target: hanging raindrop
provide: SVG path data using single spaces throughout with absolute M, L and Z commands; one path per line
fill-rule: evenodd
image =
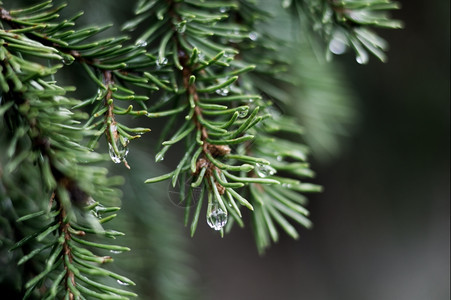
M 273 175 L 277 172 L 274 168 L 268 165 L 265 165 L 257 163 L 255 169 L 257 174 L 261 177 L 265 177 Z
M 369 62 L 368 61 L 369 59 L 367 54 L 362 52 L 360 53 L 356 56 L 356 59 L 357 63 L 361 64 L 365 64 Z
M 338 30 L 336 30 L 333 34 L 333 36 L 329 43 L 328 49 L 334 54 L 339 55 L 343 54 L 347 49 L 348 45 L 348 41 L 346 36 L 342 31 Z
M 73 63 L 75 59 L 71 56 L 65 55 L 61 61 L 64 65 L 69 65 Z
M 216 202 L 215 202 L 211 204 L 211 208 L 209 213 L 207 216 L 207 223 L 212 229 L 216 230 L 220 230 L 226 225 L 227 221 L 227 214 L 220 208 L 218 203 Z
M 333 53 L 337 55 L 343 54 L 346 50 L 347 46 L 341 39 L 337 38 L 334 37 L 330 42 L 329 45 L 329 50 Z
M 120 163 L 125 160 L 127 155 L 129 151 L 128 146 L 127 147 L 128 143 L 129 142 L 127 138 L 123 138 L 123 142 L 119 139 L 116 140 L 117 150 L 118 148 L 118 153 L 115 152 L 113 147 L 111 143 L 109 143 L 109 154 L 111 158 L 114 163 Z

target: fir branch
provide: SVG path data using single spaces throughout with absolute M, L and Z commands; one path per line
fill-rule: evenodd
M 388 15 L 388 11 L 400 9 L 400 3 L 389 0 L 327 1 L 305 0 L 285 0 L 282 2 L 284 7 L 291 8 L 295 15 L 303 25 L 308 25 L 324 39 L 328 46 L 326 56 L 330 59 L 332 54 L 341 54 L 345 52 L 347 48 L 353 49 L 356 54 L 356 61 L 361 64 L 366 64 L 369 60 L 368 52 L 372 54 L 384 63 L 387 59 L 384 51 L 386 51 L 388 46 L 385 40 L 378 36 L 373 30 L 373 28 L 378 28 L 398 29 L 404 27 L 401 21 L 391 19 Z
M 62 60 L 64 56 L 55 48 L 44 45 L 28 37 L 23 33 L 16 33 L 13 40 L 8 30 L 0 29 L 0 81 L 2 85 L 2 107 L 5 120 L 1 126 L 15 137 L 10 144 L 8 154 L 7 173 L 1 177 L 3 184 L 13 191 L 18 189 L 9 179 L 21 168 L 29 168 L 33 163 L 39 166 L 38 178 L 44 183 L 44 192 L 52 194 L 49 213 L 23 216 L 22 221 L 44 216 L 51 220 L 39 226 L 39 230 L 25 236 L 10 249 L 20 248 L 33 240 L 35 244 L 43 243 L 42 247 L 36 248 L 28 254 L 22 263 L 38 255 L 48 256 L 43 268 L 25 284 L 24 299 L 34 293 L 43 298 L 50 299 L 64 295 L 68 299 L 94 294 L 123 299 L 137 294 L 98 283 L 88 278 L 92 274 L 95 266 L 75 264 L 74 257 L 87 261 L 106 262 L 112 259 L 102 256 L 98 256 L 85 249 L 84 245 L 113 251 L 129 249 L 125 247 L 89 242 L 74 235 L 84 236 L 87 232 L 73 229 L 73 224 L 81 225 L 101 235 L 105 232 L 100 224 L 111 220 L 116 215 L 109 215 L 100 221 L 92 214 L 113 211 L 93 201 L 95 199 L 105 204 L 117 201 L 118 191 L 113 188 L 119 181 L 114 178 L 106 178 L 104 169 L 86 165 L 104 159 L 80 144 L 84 139 L 91 136 L 92 131 L 84 131 L 78 125 L 83 114 L 71 110 L 78 102 L 65 96 L 70 89 L 59 87 L 55 82 L 44 80 L 47 76 L 54 75 L 61 66 L 45 67 L 27 59 L 22 58 L 21 53 L 26 51 L 30 57 L 36 56 Z M 8 20 L 16 20 L 9 14 L 2 8 L 2 18 Z M 95 273 L 104 276 L 112 276 L 107 270 Z M 13 206 L 18 204 L 18 199 L 12 193 Z M 40 207 L 43 200 L 33 199 Z M 61 281 L 66 285 L 63 291 L 60 286 Z M 47 289 L 45 283 L 51 283 L 51 288 Z M 28 176 L 26 182 L 33 181 Z M 31 45 L 34 50 L 28 53 Z M 89 205 L 86 212 L 82 209 Z M 84 287 L 81 282 L 90 286 Z M 33 172 L 26 175 L 33 176 Z M 51 246 L 50 252 L 46 251 Z
M 268 143 L 266 135 L 279 134 L 280 129 L 276 129 L 272 126 L 254 126 L 266 118 L 274 118 L 269 109 L 265 109 L 266 115 L 259 115 L 259 106 L 264 107 L 269 105 L 259 97 L 249 96 L 245 94 L 262 94 L 261 85 L 253 82 L 254 76 L 241 75 L 244 80 L 234 75 L 241 73 L 240 69 L 250 71 L 256 67 L 244 60 L 237 60 L 243 56 L 232 57 L 243 50 L 255 53 L 257 29 L 254 23 L 255 18 L 249 18 L 248 14 L 256 14 L 251 4 L 242 1 L 243 13 L 235 12 L 236 5 L 230 7 L 231 11 L 227 14 L 207 16 L 199 10 L 211 10 L 202 3 L 196 1 L 188 3 L 158 2 L 173 18 L 169 33 L 161 32 L 162 43 L 155 45 L 156 56 L 166 64 L 158 66 L 157 73 L 166 70 L 180 73 L 189 108 L 183 126 L 167 141 L 163 143 L 164 147 L 156 156 L 157 161 L 161 160 L 171 145 L 186 138 L 188 145 L 198 144 L 197 151 L 192 147 L 188 150 L 175 171 L 146 181 L 150 183 L 171 178 L 174 186 L 177 182 L 179 174 L 184 170 L 193 172 L 194 177 L 191 188 L 200 187 L 208 191 L 207 222 L 212 228 L 219 230 L 226 224 L 228 212 L 241 225 L 241 212 L 235 201 L 251 209 L 256 205 L 261 206 L 265 201 L 252 191 L 256 187 L 262 192 L 266 192 L 265 186 L 274 193 L 271 185 L 282 183 L 284 188 L 299 191 L 307 191 L 301 183 L 295 180 L 272 176 L 278 171 L 283 172 L 293 169 L 296 175 L 313 174 L 308 168 L 298 169 L 299 164 L 290 162 L 275 164 L 277 169 L 267 165 L 277 161 L 277 157 L 288 157 L 305 160 L 304 145 L 290 144 L 283 153 L 274 150 L 278 142 L 280 150 L 289 142 L 280 139 Z M 173 64 L 162 56 L 170 43 L 174 43 L 178 55 Z M 275 211 L 272 215 L 291 236 L 297 237 L 285 219 Z M 196 227 L 202 201 L 201 199 L 195 213 L 191 228 L 193 234 Z M 270 224 L 271 219 L 265 218 L 257 230 L 257 237 L 262 235 L 260 231 Z M 259 60 L 257 72 L 264 75 L 266 66 Z M 235 24 L 231 23 L 208 26 L 209 22 L 225 21 L 232 22 L 239 19 Z M 256 132 L 257 140 L 261 139 L 264 143 L 248 142 L 254 138 L 247 132 Z M 276 203 L 275 207 L 284 211 L 299 221 L 301 217 L 294 215 Z M 195 124 L 195 142 L 190 133 L 193 128 L 187 125 L 189 120 Z M 270 245 L 260 239 L 257 243 L 260 251 Z M 296 128 L 295 124 L 278 123 L 279 128 Z M 232 102 L 233 108 L 228 108 L 231 101 L 248 100 L 240 106 Z M 220 51 L 219 43 L 224 43 L 219 37 L 226 38 L 225 50 Z M 245 39 L 244 48 L 238 47 L 237 39 Z M 223 28 L 230 33 L 221 32 L 218 34 L 211 28 Z M 168 93 L 174 92 L 167 85 L 159 83 Z M 237 144 L 237 154 L 231 154 L 231 146 Z M 250 163 L 238 164 L 236 158 L 242 158 Z M 267 79 L 279 79 L 273 71 Z M 207 38 L 197 39 L 203 30 Z M 246 188 L 238 194 L 234 189 L 241 187 Z M 169 23 L 172 19 L 163 18 L 160 22 Z M 211 93 L 222 94 L 222 97 L 211 97 Z M 225 119 L 224 115 L 233 114 L 232 119 Z M 229 172 L 241 172 L 239 177 Z M 247 116 L 250 107 L 254 107 L 251 114 Z M 280 99 L 277 95 L 271 94 L 272 98 Z M 242 20 L 250 20 L 245 24 L 241 24 Z M 152 76 L 152 80 L 158 84 L 158 80 Z M 233 221 L 226 227 L 229 231 Z M 173 41 L 167 37 L 175 35 Z M 257 49 L 268 49 L 264 45 Z M 180 99 L 169 95 L 169 99 Z M 316 187 L 308 191 L 321 190 Z M 310 224 L 303 219 L 303 225 Z M 207 104 L 214 99 L 215 104 Z M 253 156 L 262 154 L 263 158 Z M 192 157 L 188 165 L 188 156 Z M 189 206 L 186 211 L 187 215 L 190 211 Z M 180 25 L 185 29 L 180 31 Z M 199 93 L 205 94 L 200 98 Z M 253 215 L 259 217 L 259 213 Z
M 151 57 L 145 55 L 145 50 L 135 47 L 121 45 L 127 38 L 121 37 L 104 39 L 94 42 L 84 43 L 86 39 L 91 38 L 100 32 L 108 28 L 108 26 L 100 27 L 92 26 L 80 31 L 70 31 L 63 36 L 54 28 L 70 27 L 74 25 L 66 20 L 56 23 L 50 23 L 45 20 L 36 19 L 35 23 L 23 24 L 22 18 L 30 18 L 30 14 L 44 10 L 43 14 L 54 15 L 53 19 L 58 19 L 56 12 L 63 8 L 51 9 L 51 1 L 47 5 L 33 9 L 14 11 L 13 16 L 3 8 L 1 14 L 3 20 L 14 29 L 23 31 L 25 36 L 55 50 L 64 64 L 70 64 L 76 62 L 81 64 L 89 76 L 99 87 L 98 93 L 90 99 L 84 101 L 80 107 L 92 104 L 104 98 L 105 106 L 97 105 L 90 115 L 94 116 L 86 123 L 90 128 L 103 132 L 109 142 L 110 154 L 112 161 L 118 163 L 123 162 L 129 168 L 125 158 L 128 152 L 127 145 L 130 140 L 141 136 L 133 133 L 144 133 L 151 130 L 146 128 L 131 129 L 116 122 L 113 114 L 145 115 L 146 112 L 133 110 L 132 104 L 126 110 L 113 103 L 113 98 L 131 100 L 140 104 L 149 98 L 146 96 L 138 95 L 125 84 L 133 86 L 136 82 L 128 74 L 130 70 L 142 76 L 140 82 L 147 83 L 139 69 L 155 63 Z M 97 134 L 90 142 L 90 146 L 94 147 L 101 134 Z M 95 118 L 104 115 L 105 123 L 99 122 L 93 122 Z M 119 90 L 128 94 L 126 95 L 120 94 Z
M 310 182 L 315 175 L 308 162 L 309 149 L 303 142 L 304 131 L 293 116 L 293 90 L 310 66 L 303 65 L 301 75 L 290 70 L 291 58 L 280 50 L 288 44 L 267 33 L 261 22 L 271 16 L 252 1 L 154 0 L 139 0 L 135 9 L 136 17 L 125 24 L 123 30 L 140 30 L 136 43 L 131 45 L 127 36 L 96 39 L 96 35 L 110 26 L 89 26 L 80 30 L 74 23 L 81 13 L 62 21 L 58 13 L 65 5 L 54 7 L 51 0 L 25 9 L 7 10 L 0 6 L 0 100 L 1 134 L 6 136 L 7 143 L 4 168 L 0 163 L 0 196 L 11 203 L 11 240 L 16 239 L 14 248 L 24 253 L 18 263 L 24 265 L 27 282 L 22 284 L 24 298 L 34 295 L 43 299 L 72 298 L 128 299 L 137 295 L 125 289 L 122 285 L 134 285 L 133 281 L 102 267 L 113 259 L 104 253 L 127 252 L 129 248 L 104 242 L 104 238 L 114 238 L 123 234 L 102 227 L 116 216 L 119 179 L 107 177 L 105 169 L 93 166 L 104 158 L 92 151 L 101 136 L 106 136 L 111 160 L 129 167 L 126 159 L 128 142 L 151 129 L 138 127 L 129 128 L 118 115 L 145 116 L 150 124 L 154 118 L 168 117 L 160 136 L 161 148 L 154 158 L 160 162 L 175 144 L 184 144 L 184 152 L 174 169 L 163 175 L 147 179 L 146 184 L 171 179 L 172 188 L 180 187 L 178 203 L 185 204 L 185 226 L 190 222 L 191 237 L 195 232 L 206 199 L 206 224 L 223 234 L 231 230 L 234 223 L 244 227 L 242 208 L 250 210 L 258 250 L 261 254 L 273 242 L 278 242 L 280 229 L 296 239 L 299 235 L 295 223 L 310 229 L 305 193 L 320 192 L 322 188 Z M 372 27 L 399 28 L 401 24 L 388 18 L 385 12 L 399 7 L 391 1 L 368 0 L 354 1 L 283 0 L 283 6 L 292 8 L 302 22 L 309 23 L 329 45 L 329 54 L 343 52 L 347 46 L 355 49 L 359 63 L 367 63 L 369 51 L 384 62 L 386 43 L 371 31 Z M 74 88 L 58 86 L 54 78 L 60 69 L 71 63 L 79 64 L 98 90 L 82 102 L 67 97 Z M 30 183 L 24 190 L 18 185 L 22 182 Z M 315 83 L 308 81 L 309 87 L 316 89 Z M 150 93 L 158 101 L 148 101 Z M 41 65 L 43 58 L 50 66 Z
M 230 147 L 254 139 L 247 132 L 262 120 L 257 107 L 248 117 L 248 100 L 253 97 L 242 92 L 236 83 L 239 77 L 235 75 L 251 71 L 256 66 L 232 66 L 233 58 L 237 51 L 221 42 L 220 38 L 235 39 L 243 36 L 222 31 L 216 32 L 208 31 L 207 38 L 199 39 L 199 32 L 208 30 L 214 27 L 226 30 L 239 30 L 239 25 L 227 24 L 229 15 L 218 13 L 220 7 L 199 1 L 179 2 L 157 1 L 146 12 L 159 28 L 157 32 L 159 40 L 152 39 L 142 40 L 149 35 L 145 32 L 138 40 L 143 41 L 148 45 L 153 45 L 150 51 L 157 59 L 158 64 L 154 74 L 175 73 L 180 82 L 175 79 L 166 84 L 151 73 L 145 75 L 165 91 L 166 97 L 175 101 L 185 100 L 187 112 L 180 128 L 174 133 L 173 137 L 164 142 L 162 150 L 155 157 L 159 162 L 172 145 L 183 140 L 191 145 L 175 170 L 169 174 L 145 180 L 149 183 L 171 178 L 174 186 L 178 181 L 179 175 L 188 172 L 185 176 L 194 175 L 193 182 L 190 188 L 199 187 L 208 191 L 207 221 L 215 230 L 221 230 L 228 218 L 222 219 L 223 215 L 227 216 L 230 209 L 227 203 L 236 210 L 235 216 L 241 214 L 233 199 L 239 193 L 228 194 L 235 196 L 225 198 L 225 192 L 245 185 L 254 166 L 250 164 L 240 164 L 225 158 L 232 151 Z M 151 113 L 153 117 L 169 115 L 169 111 Z M 214 225 L 211 216 L 220 216 L 218 226 Z M 169 17 L 159 18 L 159 11 L 167 11 Z M 277 184 L 277 180 L 260 180 L 266 184 Z M 237 7 L 235 3 L 224 3 L 226 7 L 233 9 Z M 143 22 L 145 18 L 137 17 L 132 24 Z M 170 110 L 177 116 L 186 110 Z M 208 104 L 211 98 L 220 104 Z M 228 172 L 240 172 L 242 176 L 236 176 Z M 174 51 L 176 55 L 165 55 L 170 51 Z M 233 118 L 225 117 L 230 113 L 235 114 Z M 222 175 L 227 169 L 228 179 Z M 192 226 L 192 235 L 196 226 Z
M 124 138 L 120 139 L 120 135 L 118 133 L 117 123 L 114 117 L 114 103 L 112 95 L 113 94 L 112 87 L 114 83 L 112 79 L 112 72 L 109 70 L 105 70 L 103 73 L 103 81 L 106 88 L 105 103 L 107 110 L 105 113 L 105 123 L 107 128 L 105 130 L 109 145 L 110 156 L 114 162 L 123 161 L 126 167 L 129 169 L 131 169 L 126 160 L 128 139 Z

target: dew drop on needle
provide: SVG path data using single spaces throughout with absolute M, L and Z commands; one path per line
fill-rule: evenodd
M 212 229 L 216 230 L 220 230 L 226 225 L 227 221 L 227 214 L 220 208 L 218 202 L 213 202 L 212 205 L 211 210 L 207 216 L 207 223 Z

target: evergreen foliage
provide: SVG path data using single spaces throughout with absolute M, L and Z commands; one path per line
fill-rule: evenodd
M 223 234 L 230 231 L 235 222 L 243 228 L 242 212 L 250 211 L 257 247 L 261 253 L 273 242 L 278 241 L 280 229 L 295 239 L 299 236 L 295 223 L 310 228 L 305 193 L 320 192 L 322 187 L 309 182 L 314 175 L 308 163 L 309 148 L 303 142 L 304 131 L 296 114 L 299 81 L 304 85 L 301 95 L 314 95 L 319 90 L 326 90 L 317 98 L 334 99 L 336 80 L 329 76 L 326 67 L 313 68 L 310 63 L 322 47 L 308 27 L 326 42 L 328 55 L 341 53 L 348 46 L 354 49 L 359 63 L 367 63 L 369 51 L 384 62 L 386 43 L 372 31 L 370 27 L 400 28 L 400 22 L 387 19 L 386 10 L 399 8 L 394 2 L 377 0 L 317 1 L 283 1 L 279 3 L 298 19 L 302 35 L 299 39 L 276 36 L 269 28 L 272 18 L 269 8 L 257 1 L 137 0 L 134 18 L 123 25 L 122 30 L 138 36 L 131 43 L 128 35 L 100 39 L 98 34 L 110 27 L 96 25 L 80 28 L 75 24 L 81 13 L 63 21 L 58 14 L 66 5 L 55 6 L 51 0 L 27 8 L 10 10 L 0 2 L 0 118 L 0 173 L 1 245 L 14 253 L 11 260 L 18 265 L 10 279 L 23 298 L 54 299 L 127 299 L 137 295 L 126 287 L 135 284 L 132 280 L 103 267 L 113 260 L 110 254 L 131 250 L 125 246 L 110 244 L 111 240 L 124 234 L 107 227 L 119 209 L 121 177 L 108 177 L 104 166 L 109 154 L 112 161 L 130 168 L 127 158 L 129 143 L 151 129 L 157 118 L 165 118 L 166 126 L 157 132 L 162 143 L 154 159 L 159 163 L 177 146 L 183 149 L 173 170 L 144 181 L 149 184 L 169 179 L 185 209 L 185 226 L 189 224 L 192 236 L 205 217 L 209 226 Z M 71 64 L 78 64 L 98 90 L 86 99 L 75 99 L 75 87 L 59 86 L 61 71 Z M 181 299 L 188 289 L 184 286 L 169 293 L 155 292 L 160 299 Z M 293 49 L 302 49 L 303 69 L 298 71 L 291 68 Z M 138 188 L 126 191 L 126 197 L 143 198 Z M 152 228 L 137 212 L 129 212 L 147 228 Z M 131 118 L 140 118 L 147 127 L 133 127 Z M 341 119 L 348 120 L 352 112 L 343 105 Z M 106 138 L 109 150 L 98 149 L 101 136 Z M 331 146 L 331 138 L 321 139 L 317 134 L 323 149 Z M 164 240 L 165 235 L 157 230 L 149 238 Z M 132 176 L 134 185 L 143 172 L 139 168 Z M 318 122 L 312 126 L 334 127 L 331 122 Z M 307 116 L 320 116 L 324 109 L 311 113 L 301 112 Z M 176 258 L 180 254 L 168 251 L 167 257 Z M 170 270 L 168 261 L 160 270 Z M 155 204 L 154 209 L 162 211 L 166 209 Z M 341 113 L 325 112 L 333 117 Z

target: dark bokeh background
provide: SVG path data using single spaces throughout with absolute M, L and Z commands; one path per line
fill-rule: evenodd
M 311 232 L 303 230 L 299 242 L 284 238 L 261 258 L 257 256 L 251 232 L 236 229 L 223 239 L 201 226 L 193 244 L 194 252 L 205 287 L 205 299 L 225 300 L 232 299 L 253 299 L 362 300 L 441 300 L 450 299 L 450 155 L 450 134 L 449 1 L 402 1 L 402 10 L 393 15 L 405 22 L 405 30 L 379 32 L 390 43 L 389 61 L 386 65 L 373 60 L 366 66 L 356 65 L 352 56 L 341 58 L 359 98 L 361 110 L 361 122 L 355 136 L 348 140 L 348 150 L 337 160 L 326 165 L 316 161 L 314 168 L 318 174 L 317 181 L 325 186 L 325 193 L 311 197 L 310 208 L 315 227 Z

